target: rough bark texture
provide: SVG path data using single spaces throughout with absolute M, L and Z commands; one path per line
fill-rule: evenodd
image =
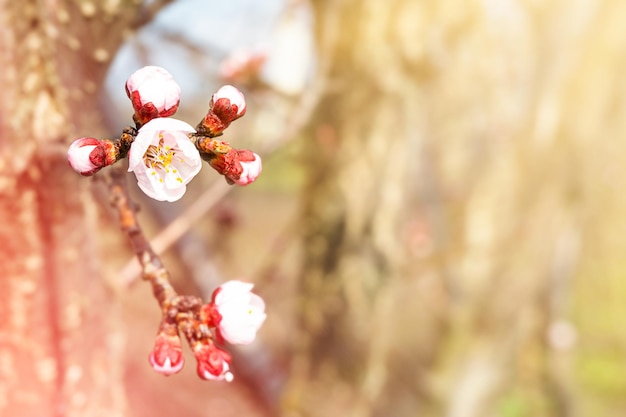
M 89 191 L 91 181 L 80 177 L 68 167 L 65 154 L 68 143 L 78 136 L 103 136 L 103 128 L 97 107 L 97 94 L 109 63 L 136 15 L 137 5 L 130 1 L 122 2 L 3 0 L 0 4 L 0 22 L 2 26 L 0 60 L 3 69 L 0 78 L 0 240 L 0 260 L 3 270 L 0 289 L 0 416 L 118 416 L 123 412 L 124 399 L 122 394 L 120 336 L 110 325 L 115 309 L 98 272 L 98 260 L 96 248 L 96 208 Z

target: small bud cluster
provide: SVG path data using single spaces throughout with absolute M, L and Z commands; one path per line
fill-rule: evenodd
M 125 85 L 126 92 L 133 106 L 135 127 L 126 128 L 118 140 L 100 140 L 93 138 L 81 138 L 73 142 L 68 150 L 68 162 L 75 171 L 85 176 L 93 175 L 101 169 L 127 157 L 129 161 L 128 171 L 135 174 L 139 188 L 151 198 L 161 201 L 176 201 L 184 195 L 187 185 L 200 171 L 203 159 L 220 174 L 225 176 L 227 183 L 244 186 L 254 182 L 262 171 L 261 157 L 249 150 L 232 148 L 227 142 L 218 141 L 212 138 L 221 136 L 231 123 L 244 115 L 246 111 L 245 96 L 236 88 L 227 84 L 212 95 L 208 112 L 195 129 L 185 122 L 170 117 L 178 110 L 180 102 L 180 88 L 170 73 L 161 67 L 147 66 L 138 70 L 130 76 Z
M 231 355 L 224 349 L 218 346 L 227 342 L 233 344 L 249 344 L 253 342 L 259 329 L 266 318 L 264 301 L 257 295 L 252 293 L 253 284 L 237 281 L 228 281 L 214 291 L 211 302 L 203 305 L 196 309 L 195 305 L 190 313 L 180 306 L 190 304 L 181 299 L 180 305 L 171 307 L 181 318 L 178 324 L 173 324 L 166 314 L 153 348 L 149 356 L 149 361 L 155 371 L 167 376 L 178 372 L 182 369 L 184 362 L 179 331 L 185 335 L 189 341 L 197 363 L 197 373 L 200 378 L 207 380 L 224 380 L 230 382 L 234 378 L 231 369 Z

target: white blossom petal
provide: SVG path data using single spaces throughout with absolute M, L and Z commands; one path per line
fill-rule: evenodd
M 199 152 L 186 134 L 196 132 L 190 125 L 177 119 L 165 118 L 156 118 L 145 124 L 139 131 L 129 151 L 129 170 L 135 173 L 140 189 L 151 198 L 161 201 L 175 201 L 181 198 L 186 190 L 186 186 L 201 169 L 202 163 Z
M 145 153 L 150 145 L 153 141 L 156 134 L 156 132 L 151 132 L 142 129 L 139 131 L 144 133 L 137 135 L 132 144 L 128 154 L 129 166 L 128 171 L 130 172 L 134 170 L 138 165 L 143 164 L 143 158 Z M 148 122 L 144 127 L 150 124 L 152 122 Z
M 264 301 L 257 295 L 252 293 L 253 284 L 237 281 L 229 281 L 221 286 L 216 292 L 214 298 L 214 303 L 221 317 L 219 324 L 220 334 L 229 342 L 235 344 L 250 344 L 255 338 L 257 332 L 266 318 Z
M 140 131 L 177 131 L 191 133 L 197 132 L 192 126 L 185 122 L 181 120 L 172 118 L 155 118 L 150 121 L 141 127 Z

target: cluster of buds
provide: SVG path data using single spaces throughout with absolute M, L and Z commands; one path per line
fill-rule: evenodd
M 179 331 L 187 337 L 197 362 L 197 373 L 200 378 L 207 380 L 224 380 L 229 382 L 234 378 L 231 369 L 231 355 L 224 349 L 219 346 L 227 342 L 231 344 L 249 344 L 253 342 L 259 329 L 266 318 L 264 301 L 259 296 L 251 292 L 253 284 L 237 281 L 228 281 L 215 290 L 209 303 L 199 306 L 195 303 L 191 303 L 183 297 L 178 299 L 179 303 L 171 305 L 165 315 L 155 342 L 154 348 L 149 357 L 149 361 L 155 371 L 167 376 L 179 372 L 183 367 L 184 362 Z M 171 310 L 176 314 L 169 314 Z
M 231 123 L 244 115 L 246 111 L 245 97 L 238 89 L 229 85 L 221 87 L 211 98 L 208 113 L 195 128 L 180 120 L 170 118 L 178 109 L 180 102 L 180 88 L 169 72 L 159 67 L 147 66 L 133 73 L 126 82 L 125 88 L 134 110 L 133 119 L 136 126 L 126 128 L 120 138 L 113 140 L 100 140 L 89 137 L 80 138 L 73 142 L 68 151 L 68 160 L 71 167 L 80 174 L 86 176 L 93 175 L 101 169 L 127 157 L 129 161 L 128 171 L 134 172 L 139 188 L 151 198 L 161 201 L 176 201 L 184 195 L 187 185 L 201 169 L 203 160 L 225 177 L 229 184 L 247 185 L 255 181 L 262 171 L 261 157 L 248 150 L 232 148 L 227 142 L 212 139 L 221 136 Z

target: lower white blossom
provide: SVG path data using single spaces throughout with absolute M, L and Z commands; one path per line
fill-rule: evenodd
M 129 151 L 129 170 L 135 173 L 140 189 L 150 197 L 160 201 L 175 201 L 181 198 L 186 190 L 186 186 L 201 169 L 202 161 L 198 151 L 187 135 L 196 131 L 190 125 L 180 120 L 169 118 L 155 118 L 141 127 Z
M 251 292 L 254 284 L 233 280 L 225 283 L 216 290 L 213 295 L 213 302 L 221 317 L 219 324 L 219 331 L 222 337 L 230 343 L 237 344 L 248 344 L 252 342 L 256 336 L 258 330 L 266 319 L 265 308 L 265 304 L 261 297 Z

